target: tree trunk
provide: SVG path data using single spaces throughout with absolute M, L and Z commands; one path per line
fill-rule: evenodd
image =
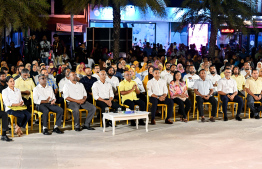
M 218 28 L 216 22 L 216 18 L 214 18 L 213 20 L 212 18 L 211 25 L 211 32 L 209 46 L 209 57 L 214 58 L 215 54 L 215 48 L 217 37 Z
M 120 32 L 120 24 L 121 20 L 120 9 L 120 5 L 118 5 L 114 3 L 113 6 L 113 38 L 114 42 L 113 49 L 113 56 L 114 60 L 118 60 L 119 58 L 119 48 Z

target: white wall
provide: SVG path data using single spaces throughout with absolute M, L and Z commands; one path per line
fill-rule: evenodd
M 163 45 L 163 46 L 168 43 L 170 38 L 169 37 L 169 24 L 168 22 L 166 23 L 156 23 L 156 43 L 164 44 Z

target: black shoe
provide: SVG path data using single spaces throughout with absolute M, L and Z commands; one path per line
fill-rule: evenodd
M 228 121 L 228 118 L 226 117 L 224 117 L 224 121 Z
M 79 128 L 75 128 L 75 131 L 80 132 L 82 130 Z
M 201 122 L 205 122 L 205 118 L 201 118 Z
M 211 122 L 215 122 L 215 118 L 213 117 L 208 120 Z
M 108 122 L 107 120 L 106 127 L 112 127 L 112 121 L 110 119 Z M 115 127 L 117 127 L 116 124 Z
M 81 128 L 84 129 L 91 130 L 95 130 L 95 129 L 89 126 L 85 126 L 85 125 Z
M 1 136 L 1 140 L 4 141 L 6 141 L 9 142 L 13 140 L 9 138 L 8 137 L 6 134 L 5 136 Z
M 129 125 L 133 126 L 136 126 L 136 122 L 133 120 L 131 120 L 131 124 Z
M 254 119 L 260 119 L 259 115 L 258 115 L 254 117 L 256 118 Z
M 236 116 L 236 120 L 241 121 L 243 120 L 238 116 Z
M 139 125 L 143 125 L 144 127 L 145 123 L 143 119 L 142 119 L 139 120 Z
M 254 118 L 254 113 L 252 111 L 250 114 L 250 118 Z
M 44 129 L 43 132 L 44 135 L 50 135 L 52 134 L 48 132 L 48 129 Z
M 62 131 L 57 127 L 53 129 L 53 133 L 54 132 L 58 134 L 63 134 L 65 132 Z
M 257 107 L 257 111 L 259 112 L 262 111 L 262 106 L 258 106 L 260 107 Z

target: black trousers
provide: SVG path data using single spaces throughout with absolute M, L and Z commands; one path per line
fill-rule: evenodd
M 27 111 L 31 113 L 32 112 L 32 108 L 30 107 L 31 103 L 31 99 L 30 97 L 27 101 L 27 99 L 23 97 L 22 98 L 24 102 L 24 105 L 28 106 L 27 107 Z
M 131 110 L 134 110 L 134 106 L 137 105 L 139 106 L 140 110 L 141 111 L 145 111 L 146 109 L 146 107 L 145 102 L 139 99 L 140 100 L 132 100 L 134 101 L 129 100 L 125 100 L 124 104 L 128 106 L 129 106 L 130 111 Z
M 167 106 L 167 116 L 166 120 L 170 118 L 171 117 L 173 113 L 173 109 L 174 103 L 172 99 L 166 98 L 165 101 L 161 101 L 158 99 L 154 97 L 150 97 L 149 100 L 152 104 L 151 113 L 151 120 L 154 120 L 155 118 L 155 114 L 157 110 L 157 104 L 166 104 Z
M 145 103 L 147 103 L 147 99 L 145 94 L 141 93 L 137 95 L 137 99 L 138 98 L 144 102 Z
M 47 127 L 48 117 L 49 111 L 55 112 L 56 114 L 56 124 L 57 126 L 61 126 L 61 122 L 63 114 L 63 109 L 60 107 L 56 105 L 52 105 L 49 103 L 43 103 L 45 104 L 36 105 L 37 109 L 43 113 L 42 117 L 43 121 L 43 127 Z
M 187 98 L 185 101 L 184 101 L 179 98 L 175 98 L 173 99 L 174 103 L 178 104 L 179 108 L 178 112 L 184 117 L 182 118 L 187 118 L 187 114 L 190 109 L 192 105 L 191 101 Z
M 217 108 L 217 100 L 213 97 L 215 96 L 211 96 L 208 100 L 204 99 L 199 96 L 196 96 L 197 106 L 197 107 L 199 111 L 199 116 L 202 116 L 200 117 L 204 116 L 203 104 L 204 102 L 208 102 L 211 103 L 212 107 L 212 109 L 211 116 L 215 117 L 216 116 Z
M 6 112 L 2 111 L 0 111 L 0 118 L 2 118 L 2 127 L 3 131 L 8 131 L 8 116 Z
M 97 100 L 96 103 L 96 105 L 102 109 L 102 113 L 106 112 L 105 111 L 105 108 L 108 107 L 109 107 L 105 102 Z M 111 101 L 112 105 L 111 108 L 113 108 L 116 112 L 118 108 L 122 108 L 123 111 L 123 107 L 120 106 L 117 102 Z M 104 100 L 108 100 L 110 99 L 106 99 Z

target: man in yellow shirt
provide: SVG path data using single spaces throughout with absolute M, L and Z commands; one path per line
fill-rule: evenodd
M 258 69 L 257 71 L 256 69 L 252 71 L 252 77 L 248 78 L 246 82 L 245 89 L 246 87 L 246 92 L 248 93 L 247 98 L 247 104 L 248 106 L 254 114 L 255 119 L 259 119 L 259 111 L 262 111 L 262 106 L 256 107 L 254 106 L 254 102 L 257 101 L 261 102 L 262 104 L 262 95 L 261 97 L 262 91 L 262 82 L 260 78 L 258 78 Z
M 137 84 L 135 81 L 131 80 L 132 76 L 130 71 L 125 71 L 124 74 L 124 78 L 125 78 L 121 83 L 120 81 L 119 88 L 122 99 L 122 104 L 129 106 L 129 109 L 134 110 L 134 106 L 137 105 L 140 107 L 140 111 L 145 111 L 146 109 L 145 103 L 141 100 L 137 98 L 137 94 L 140 94 L 140 91 L 138 87 L 137 88 Z M 144 119 L 140 119 L 139 121 L 139 125 L 145 125 L 145 124 L 143 120 Z M 132 120 L 131 123 L 132 126 L 134 126 L 136 125 L 134 120 Z
M 231 77 L 233 79 L 237 82 L 238 95 L 245 96 L 245 90 L 244 92 L 243 87 L 245 84 L 246 80 L 244 76 L 240 74 L 240 72 L 239 67 L 235 66 L 233 69 L 232 73 L 233 71 L 233 73 Z
M 31 108 L 30 107 L 31 103 L 31 99 L 30 97 L 31 93 L 35 87 L 35 85 L 32 79 L 28 77 L 30 76 L 29 74 L 29 70 L 27 69 L 23 69 L 21 72 L 21 76 L 17 79 L 15 81 L 15 88 L 16 88 L 20 89 L 24 103 L 27 107 L 27 109 L 30 113 L 31 112 Z

